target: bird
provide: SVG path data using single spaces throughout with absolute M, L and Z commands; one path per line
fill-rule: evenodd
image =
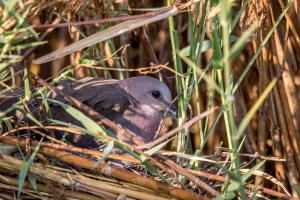
M 57 88 L 64 93 L 72 96 L 81 102 L 93 109 L 119 126 L 134 133 L 142 142 L 147 143 L 153 141 L 160 122 L 160 111 L 167 110 L 177 118 L 178 111 L 172 103 L 171 93 L 166 84 L 159 80 L 148 76 L 139 76 L 122 80 L 88 77 L 76 78 L 76 81 L 72 81 L 66 80 L 58 84 Z M 85 148 L 96 148 L 102 143 L 95 138 L 87 134 L 83 135 L 67 133 L 66 140 L 75 146 Z M 71 116 L 58 104 L 54 102 L 48 101 L 51 113 L 53 119 L 77 125 L 82 126 L 81 122 Z M 24 88 L 18 88 L 11 91 L 0 95 L 0 110 L 4 111 L 22 98 L 24 98 Z M 36 100 L 33 98 L 27 104 L 31 114 L 41 122 L 45 122 L 39 111 Z M 134 144 L 118 132 L 98 122 L 102 126 L 114 134 L 123 141 L 133 145 Z M 69 104 L 65 99 L 55 93 L 50 93 L 48 98 Z M 12 116 L 16 118 L 20 118 L 22 114 L 18 111 L 9 112 L 6 117 Z M 59 139 L 63 137 L 63 131 L 55 131 L 55 137 Z M 24 120 L 30 125 L 35 124 L 29 119 Z M 96 122 L 98 120 L 91 118 Z M 22 116 L 22 119 L 27 118 Z

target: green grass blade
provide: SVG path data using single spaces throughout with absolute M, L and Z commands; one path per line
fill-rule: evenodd
M 207 6 L 208 0 L 205 0 L 204 6 L 203 6 L 202 10 L 202 14 L 201 19 L 199 25 L 198 31 L 197 33 L 195 42 L 197 42 L 199 40 L 200 36 L 200 32 L 202 32 L 201 34 L 203 34 L 205 32 L 206 26 L 206 22 L 203 26 L 203 23 L 205 19 L 206 10 Z M 205 37 L 201 35 L 200 43 L 202 43 L 204 38 Z M 197 58 L 197 60 L 201 58 L 197 57 L 200 55 L 199 54 L 198 52 L 196 59 Z M 199 63 L 200 62 L 195 62 L 198 64 L 196 64 L 198 67 Z M 199 11 L 199 8 L 197 8 L 197 11 Z M 199 47 L 194 46 L 197 48 Z M 197 18 L 198 17 L 194 18 L 197 19 Z M 195 22 L 197 22 L 196 19 Z M 197 51 L 199 52 L 199 50 Z M 201 30 L 202 28 L 202 31 Z
M 29 113 L 22 108 L 18 106 L 14 106 L 16 105 L 12 106 L 13 107 L 23 113 L 27 118 L 31 120 L 37 124 L 42 127 L 43 125 L 37 120 Z
M 111 57 L 115 58 L 113 59 L 115 64 L 118 69 L 121 69 L 122 68 L 119 60 L 117 57 L 116 50 L 113 40 L 114 39 L 110 39 L 106 41 L 108 43 L 111 53 L 111 54 L 115 54 Z M 124 78 L 123 73 L 122 71 L 118 71 L 119 75 L 119 80 L 123 80 Z
M 254 31 L 258 24 L 258 22 L 254 23 L 247 29 L 232 47 L 230 50 L 229 56 L 228 60 L 232 60 L 238 56 L 239 54 L 243 49 L 247 42 L 247 41 L 250 37 L 253 31 Z
M 17 19 L 17 21 L 16 26 L 15 24 L 14 30 L 19 30 L 22 25 L 24 22 L 27 15 L 29 11 L 31 6 L 29 6 L 25 11 L 18 21 Z M 8 40 L 4 46 L 2 52 L 3 55 L 6 51 L 7 52 L 8 47 L 11 45 L 12 45 L 13 38 L 15 37 L 15 34 L 11 34 L 13 35 L 10 35 Z
M 34 189 L 38 194 L 40 196 L 42 196 L 39 191 L 37 187 L 36 181 L 37 180 L 32 177 L 29 177 L 29 180 Z
M 13 86 L 11 86 L 9 87 L 4 89 L 0 91 L 0 95 L 1 95 L 6 92 L 10 90 Z
M 28 160 L 28 162 L 29 168 L 31 166 L 38 151 L 43 140 L 43 137 L 42 137 L 39 143 L 36 147 L 34 151 Z
M 42 45 L 48 43 L 48 41 L 41 41 L 39 42 L 34 42 L 26 44 L 18 45 L 14 46 L 10 48 L 6 51 L 4 52 L 11 51 L 15 51 L 24 49 L 36 46 Z
M 33 35 L 33 36 L 36 40 L 41 41 L 38 35 L 32 27 L 33 26 L 31 26 L 25 21 L 24 20 L 22 25 L 24 28 L 28 28 L 28 32 L 32 35 Z M 17 21 L 21 21 L 22 19 L 22 18 L 18 12 L 12 12 L 11 14 Z
M 81 122 L 84 127 L 91 132 L 94 133 L 98 132 L 104 135 L 107 135 L 103 128 L 99 126 L 99 125 L 84 114 L 71 106 L 61 102 L 53 99 L 45 98 L 48 101 L 50 101 L 58 104 L 67 112 L 73 117 L 77 120 Z M 110 135 L 110 136 L 115 138 L 117 137 L 113 134 Z
M 179 42 L 178 38 L 177 31 L 174 30 L 172 33 L 174 39 L 173 43 L 174 42 L 176 54 L 175 55 L 176 61 L 175 70 L 180 73 L 182 74 L 183 72 L 181 59 L 178 54 L 177 51 L 180 47 L 179 46 Z M 182 88 L 186 88 L 185 87 L 184 77 L 179 77 L 177 74 L 176 77 L 176 82 L 177 94 L 178 94 L 182 93 Z M 184 98 L 182 94 L 178 99 L 178 119 L 182 117 L 182 113 L 184 112 L 183 107 Z
M 26 62 L 24 62 L 24 86 L 25 94 L 25 98 L 28 102 L 30 99 L 30 91 L 29 80 L 28 73 L 27 69 Z
M 9 60 L 9 61 L 4 63 L 0 63 L 0 73 L 2 73 L 3 74 L 6 69 L 10 66 L 12 66 L 10 65 L 17 62 L 21 59 L 13 59 Z
M 114 146 L 114 142 L 112 141 L 108 143 L 107 147 L 105 147 L 105 149 L 103 151 L 103 155 L 100 160 L 99 159 L 95 165 L 94 165 L 93 169 L 95 169 L 101 162 L 107 158 L 107 157 L 111 152 Z
M 13 77 L 23 72 L 23 70 L 19 70 L 21 71 L 18 71 L 12 75 L 1 80 L 0 79 L 0 83 L 1 83 L 5 82 L 9 80 Z
M 28 163 L 26 162 L 27 163 L 23 163 L 21 166 L 19 176 L 18 192 L 18 199 L 20 196 L 20 194 L 23 187 L 24 183 L 29 167 Z
M 150 156 L 152 155 L 162 148 L 169 142 L 174 139 L 176 138 L 174 137 L 162 143 L 157 145 L 158 146 L 155 146 L 147 151 L 145 153 Z M 146 157 L 142 155 L 141 156 L 142 160 L 145 161 L 146 159 Z
M 212 48 L 212 41 L 210 40 L 206 40 L 204 41 L 203 42 L 202 47 L 200 51 L 200 53 L 202 53 Z M 180 50 L 180 56 L 187 56 L 189 55 L 190 47 L 192 46 L 188 45 L 190 46 L 185 47 Z M 230 35 L 229 38 L 230 43 L 237 41 L 239 38 L 233 35 Z M 198 44 L 197 42 L 196 49 L 195 53 L 198 54 L 199 54 L 200 41 Z
M 27 162 L 21 149 L 18 143 L 16 143 L 16 145 L 19 151 L 24 162 Z
M 259 98 L 249 111 L 241 122 L 237 129 L 237 130 L 233 137 L 236 141 L 237 140 L 242 136 L 242 134 L 250 122 L 252 118 L 258 109 L 259 107 L 263 102 L 269 93 L 275 85 L 277 81 L 277 78 L 274 78 L 270 84 L 269 84 L 265 90 L 261 95 Z

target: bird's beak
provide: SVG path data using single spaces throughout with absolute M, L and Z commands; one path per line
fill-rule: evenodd
M 174 116 L 177 118 L 178 116 L 178 112 L 174 105 L 172 103 L 165 101 L 163 101 L 168 108 L 169 108 L 169 112 Z

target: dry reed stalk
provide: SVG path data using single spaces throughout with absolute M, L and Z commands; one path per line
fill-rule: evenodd
M 78 147 L 66 146 L 55 144 L 43 143 L 42 141 L 41 146 L 47 146 L 55 149 L 64 150 L 68 150 L 70 151 L 83 153 L 96 156 L 103 156 L 103 152 L 86 149 Z M 114 154 L 109 154 L 107 157 L 107 158 L 114 159 L 131 162 L 136 163 L 141 163 L 140 160 L 133 158 L 122 156 Z
M 47 165 L 50 165 L 51 164 L 42 154 L 38 153 L 36 155 L 37 159 L 38 158 L 42 161 Z
M 279 158 L 283 158 L 282 150 L 281 145 L 281 135 L 278 123 L 278 118 L 277 120 L 274 98 L 274 93 L 271 93 L 270 96 L 270 104 L 271 110 L 270 108 L 271 114 L 269 115 L 270 127 L 269 131 L 270 129 L 271 136 L 273 143 L 273 155 Z M 287 180 L 284 172 L 285 170 L 284 164 L 281 162 L 275 162 L 275 173 L 276 177 L 282 184 L 287 186 Z M 271 73 L 270 71 L 273 70 L 272 63 L 270 63 L 271 66 L 269 67 L 269 73 Z M 278 186 L 277 188 L 279 192 L 282 192 L 282 188 Z M 275 90 L 277 90 L 277 94 L 278 94 L 278 90 L 276 86 L 272 89 Z
M 206 177 L 210 179 L 218 180 L 223 182 L 227 179 L 224 177 L 223 177 L 209 173 L 199 171 L 188 169 L 191 173 L 196 175 L 198 176 L 202 176 Z M 275 196 L 281 197 L 284 199 L 288 199 L 290 198 L 286 195 L 269 189 L 262 187 L 259 188 L 259 189 L 264 192 Z M 17 169 L 20 167 L 3 162 L 0 162 L 2 167 L 3 166 L 7 168 L 16 169 Z M 272 180 L 272 177 L 269 176 L 265 176 L 264 173 L 258 174 L 256 172 L 253 174 L 262 176 L 267 179 L 270 180 L 276 184 L 277 184 L 277 182 Z M 20 172 L 17 170 L 13 170 L 15 171 L 9 170 L 7 170 L 3 168 L 0 170 L 6 173 L 12 173 L 17 174 Z M 48 166 L 44 166 L 39 164 L 37 166 L 36 164 L 34 165 L 38 167 L 41 169 L 48 169 Z M 83 174 L 88 175 L 84 173 L 80 173 L 80 175 L 77 171 L 76 174 L 83 178 Z M 62 170 L 74 173 L 74 171 L 70 170 L 62 169 L 58 169 L 58 170 Z M 250 185 L 246 187 L 254 189 L 255 186 L 251 184 Z M 126 183 L 119 182 L 117 183 L 124 184 L 128 184 Z M 58 167 L 53 168 L 56 169 L 55 171 L 57 171 L 57 169 Z M 106 184 L 110 184 L 112 183 L 106 182 Z M 17 162 L 22 162 L 19 160 L 17 160 Z M 98 177 L 94 177 L 92 178 L 96 178 Z M 69 179 L 71 178 L 69 177 L 68 177 Z M 70 179 L 73 180 L 73 178 Z M 233 182 L 233 180 L 230 181 Z M 68 175 L 63 175 L 66 176 Z
M 298 34 L 296 30 L 290 17 L 290 16 L 289 12 L 290 14 L 289 10 L 285 15 L 285 16 L 287 20 L 287 22 L 290 27 L 298 45 L 299 47 L 300 45 L 300 39 Z M 282 10 L 283 8 L 284 10 L 285 6 L 282 1 L 283 0 L 278 0 L 279 3 L 281 7 Z
M 4 194 L 1 194 L 0 192 L 0 200 L 5 200 L 3 199 L 8 200 L 23 200 L 20 198 L 15 198 L 15 197 Z
M 101 176 L 97 176 L 90 174 L 86 173 L 82 173 L 76 172 L 76 171 L 58 167 L 56 166 L 44 165 L 39 163 L 35 163 L 35 165 L 44 168 L 49 168 L 51 169 L 69 173 L 73 174 L 74 173 L 82 175 L 88 177 L 96 179 L 103 181 L 107 181 L 106 184 L 115 183 L 122 185 L 125 187 L 129 187 L 132 188 L 149 193 L 156 194 L 158 194 L 167 198 L 172 198 L 171 196 L 163 194 L 141 186 L 132 184 L 127 182 L 125 182 L 118 180 L 108 178 Z M 4 160 L 0 160 L 0 167 L 1 165 L 0 172 L 1 172 L 9 174 L 14 174 L 18 175 L 19 173 L 18 167 L 15 166 L 5 162 L 1 162 Z M 85 190 L 81 188 L 80 188 L 78 189 Z M 4 178 L 2 177 L 0 177 L 0 178 Z
M 266 153 L 266 147 L 267 127 L 267 123 L 268 101 L 268 97 L 267 97 L 259 108 L 258 132 L 257 137 L 257 150 L 260 155 L 265 155 Z M 268 74 L 269 52 L 269 43 L 267 42 L 262 49 L 259 70 L 259 97 L 264 92 L 268 84 Z M 263 17 L 262 22 L 260 28 L 260 41 L 263 41 L 270 29 L 270 22 L 269 11 L 270 7 L 269 4 L 270 4 L 269 0 L 263 0 L 262 19 Z M 255 181 L 258 185 L 262 186 L 264 185 L 264 181 L 265 180 L 260 177 L 256 177 Z M 259 170 L 264 171 L 265 167 L 265 165 L 264 165 L 259 168 Z M 256 163 L 259 163 L 263 160 L 257 159 Z
M 71 197 L 77 199 L 81 199 L 98 200 L 103 200 L 103 198 L 95 196 L 96 195 L 87 194 L 80 192 L 69 190 L 64 190 L 63 192 L 64 196 L 69 197 Z M 47 186 L 42 184 L 36 183 L 37 187 L 39 190 L 40 191 L 48 193 L 61 193 L 58 191 L 62 191 L 62 189 L 60 188 L 56 188 L 52 187 L 50 191 L 50 188 Z M 7 176 L 3 176 L 6 178 L 4 179 L 0 179 L 0 182 L 3 183 L 11 185 L 18 186 L 19 182 L 19 179 Z M 24 183 L 23 188 L 29 189 L 33 189 L 33 187 L 30 182 L 25 180 Z
M 197 122 L 210 114 L 215 111 L 215 110 L 219 108 L 217 107 L 218 106 L 214 107 L 209 110 L 203 112 L 199 115 L 189 120 L 189 121 L 182 125 L 170 131 L 159 138 L 153 141 L 146 144 L 140 141 L 138 141 L 134 144 L 140 145 L 140 146 L 136 148 L 140 149 L 144 149 L 149 148 L 149 149 L 163 142 L 180 131 L 190 127 Z
M 252 43 L 254 51 L 254 53 L 256 53 L 260 43 L 261 43 L 260 37 L 257 37 L 252 39 Z M 255 18 L 255 21 L 259 21 L 259 19 L 257 11 L 256 0 L 252 0 L 253 4 L 253 10 Z M 256 64 L 259 71 L 260 62 L 262 61 L 260 61 L 261 57 L 259 55 L 256 60 Z M 256 29 L 255 30 L 255 34 L 256 36 L 259 35 L 259 24 L 258 24 Z
M 37 166 L 34 163 L 30 168 L 30 172 L 40 176 L 62 184 L 66 186 L 80 187 L 80 184 L 84 184 L 90 187 L 97 188 L 113 194 L 124 194 L 127 196 L 138 199 L 146 199 L 150 200 L 155 199 L 162 200 L 166 200 L 166 198 L 151 194 L 131 189 L 127 187 L 123 187 L 117 184 L 109 183 L 109 184 L 103 181 L 94 180 L 83 176 L 79 174 L 75 175 L 43 167 Z M 4 155 L 3 160 L 20 168 L 24 161 L 8 156 Z M 97 191 L 94 188 L 93 191 Z M 110 195 L 107 192 L 106 195 Z M 85 189 L 87 187 L 82 187 Z
M 247 109 L 246 105 L 245 100 L 240 94 L 240 88 L 238 91 L 234 93 L 235 102 L 233 100 L 237 123 L 240 124 L 242 120 L 246 115 L 247 113 Z M 245 132 L 246 137 L 245 141 L 247 140 L 249 144 L 249 146 L 245 148 L 248 152 L 248 153 L 252 154 L 255 152 L 257 152 L 257 146 L 255 141 L 254 134 L 252 130 L 251 125 L 249 124 L 246 129 Z
M 130 196 L 137 199 L 146 199 L 151 200 L 155 199 L 160 200 L 167 200 L 167 198 L 166 198 L 149 193 L 137 191 L 138 190 L 134 190 L 127 187 L 121 187 L 116 184 L 108 183 L 110 184 L 104 184 L 111 189 L 111 192 L 117 192 L 120 194 L 125 194 L 126 196 Z M 101 181 L 90 179 L 81 175 L 76 175 L 75 180 L 81 183 L 86 184 L 91 184 L 95 187 L 100 189 L 104 189 L 103 186 L 97 184 Z
M 147 188 L 167 194 L 178 198 L 187 199 L 197 199 L 202 197 L 191 192 L 181 189 L 179 189 L 173 186 L 144 177 L 136 174 L 132 172 L 127 171 L 108 164 L 103 162 L 97 166 L 95 170 L 97 170 L 102 173 L 106 175 L 114 177 L 134 184 L 143 186 Z M 38 152 L 46 156 L 54 158 L 70 164 L 76 165 L 80 167 L 92 170 L 96 163 L 96 161 L 85 158 L 66 152 L 50 148 L 51 147 L 40 147 Z M 18 139 L 20 138 L 9 136 L 0 139 L 3 142 L 15 146 L 17 142 L 21 148 L 24 149 L 26 148 L 25 140 Z M 39 143 L 36 141 L 30 141 L 30 147 L 33 151 Z
M 296 51 L 296 55 L 298 56 L 298 61 L 299 59 L 300 52 L 300 48 L 296 43 L 295 38 L 293 36 L 289 36 L 290 42 L 291 40 L 292 46 L 293 46 L 295 51 Z
M 299 100 L 297 94 L 296 88 L 293 79 L 293 71 L 292 67 L 288 64 L 287 60 L 290 60 L 290 55 L 285 53 L 284 50 L 283 46 L 280 40 L 278 31 L 282 33 L 282 35 L 285 31 L 282 26 L 282 28 L 279 27 L 279 30 L 275 30 L 274 32 L 274 36 L 277 55 L 279 64 L 284 71 L 283 70 L 282 76 L 285 90 L 293 122 L 296 133 L 295 132 L 295 137 L 299 142 L 300 138 L 300 113 Z M 272 16 L 272 20 L 274 24 L 275 23 L 273 14 Z M 288 41 L 286 40 L 284 45 L 288 44 Z M 298 146 L 298 150 L 300 151 L 300 143 Z
M 22 189 L 21 192 L 26 194 L 32 197 L 30 198 L 34 198 L 33 197 L 37 199 L 47 200 L 46 198 L 38 196 L 39 195 L 36 195 L 37 192 L 30 190 L 26 189 Z M 0 188 L 4 188 L 6 189 L 18 191 L 19 189 L 18 187 L 14 186 L 1 183 L 0 184 Z
M 93 179 L 103 180 L 109 182 L 106 184 L 113 183 L 117 183 L 125 186 L 126 187 L 131 187 L 145 192 L 149 192 L 154 194 L 157 193 L 156 191 L 149 189 L 148 188 L 122 181 L 108 178 L 100 176 L 96 176 L 91 174 L 85 173 L 80 172 L 82 173 L 77 172 L 76 174 L 78 174 L 82 175 L 86 177 L 95 178 Z M 44 167 L 53 169 L 70 173 L 74 173 L 74 171 L 67 169 L 62 168 L 54 166 L 49 166 L 35 163 L 38 165 Z M 0 162 L 0 166 L 12 167 L 12 165 Z M 167 198 L 171 198 L 170 196 L 165 194 L 159 193 L 159 195 Z M 154 164 L 153 166 L 155 166 Z M 189 170 L 188 168 L 187 170 Z M 8 165 L 10 166 L 7 166 Z
M 298 20 L 297 19 L 299 27 L 300 27 L 300 2 L 296 0 L 294 2 L 294 3 L 296 15 Z
M 296 57 L 295 52 L 294 52 L 292 43 L 290 38 L 288 37 L 286 41 L 287 41 L 288 54 L 290 55 L 290 61 L 293 67 L 293 70 L 296 71 L 298 70 L 297 58 Z
M 126 72 L 124 71 L 133 72 L 139 72 L 139 73 L 144 75 L 151 74 L 155 74 L 159 72 L 163 69 L 165 69 L 173 73 L 182 77 L 184 77 L 186 76 L 182 74 L 177 72 L 171 68 L 166 65 L 170 64 L 167 61 L 167 63 L 163 65 L 164 64 L 157 65 L 152 63 L 150 67 L 143 67 L 135 69 L 127 69 L 111 68 L 107 68 L 91 65 L 81 64 L 71 65 L 66 68 L 69 68 L 73 66 L 78 67 L 84 67 L 96 69 L 102 70 L 117 71 L 121 71 Z M 109 57 L 105 59 L 111 59 L 111 56 L 109 56 Z
M 297 101 L 298 97 L 295 97 L 296 93 L 292 94 L 291 91 L 293 90 L 294 92 L 296 91 L 291 88 L 293 88 L 293 86 L 289 84 L 294 84 L 293 81 L 288 78 L 287 77 L 287 73 L 284 72 L 285 76 L 284 77 L 281 73 L 282 69 L 280 68 L 281 64 L 282 63 L 283 65 L 283 60 L 282 47 L 280 51 L 280 43 L 277 30 L 275 29 L 274 33 L 274 37 L 271 40 L 273 59 L 275 55 L 276 59 L 276 63 L 274 63 L 274 67 L 276 75 L 278 79 L 277 83 L 280 95 L 281 101 L 285 116 L 288 130 L 289 130 L 289 133 L 294 154 L 294 157 L 299 174 L 300 172 L 300 143 L 297 141 L 300 141 L 300 137 L 295 126 L 293 115 L 291 110 L 292 108 L 296 110 L 298 112 L 300 112 L 298 109 L 299 107 L 295 101 Z M 286 81 L 291 81 L 291 83 L 286 83 Z M 297 120 L 296 124 L 300 122 L 298 121 Z M 279 61 L 282 59 L 282 62 Z M 272 10 L 271 8 L 271 12 L 272 14 Z M 287 67 L 289 66 L 284 66 Z M 296 116 L 295 119 L 297 118 Z
M 278 80 L 277 83 L 273 88 L 275 104 L 277 109 L 277 115 L 279 119 L 279 124 L 281 132 L 281 135 L 282 147 L 284 147 L 284 150 L 287 162 L 287 168 L 292 181 L 297 184 L 298 183 L 297 170 L 294 158 L 293 148 L 289 137 L 290 133 L 290 127 L 288 130 L 288 126 L 290 126 L 291 120 L 289 123 L 286 117 L 286 111 L 287 113 L 286 107 L 287 107 L 286 103 L 287 103 L 286 97 L 282 96 L 286 93 L 281 94 L 279 88 L 279 87 L 283 87 L 282 84 L 282 79 L 280 73 L 277 73 L 278 77 L 277 76 Z M 270 69 L 270 79 L 273 79 L 275 77 L 274 68 L 278 70 L 279 66 L 275 67 L 277 65 L 279 65 L 277 59 L 275 48 L 275 44 L 274 39 L 275 38 L 271 37 L 271 49 L 273 57 L 273 65 L 274 69 Z M 292 192 L 293 196 L 296 195 L 296 191 L 292 189 Z
M 66 131 L 76 134 L 85 134 L 85 133 L 77 129 L 69 127 L 53 126 L 42 126 L 44 127 L 38 126 L 25 126 L 23 127 L 11 130 L 0 136 L 0 138 L 4 137 L 10 134 L 11 133 L 22 130 L 30 130 L 34 131 L 36 129 L 53 129 L 57 130 Z M 67 146 L 71 146 L 66 143 L 60 141 L 54 138 L 50 137 L 48 137 L 49 139 L 53 141 L 61 144 Z M 37 133 L 43 136 L 47 136 L 48 135 L 39 132 Z

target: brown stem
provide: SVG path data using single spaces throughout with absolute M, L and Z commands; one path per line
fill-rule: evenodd
M 291 114 L 292 129 L 295 129 L 295 133 L 294 139 L 295 137 L 296 141 L 300 141 L 300 113 L 299 100 L 297 95 L 297 91 L 293 80 L 293 71 L 292 66 L 288 64 L 287 60 L 290 60 L 290 55 L 284 53 L 284 48 L 280 41 L 279 35 L 280 31 L 283 35 L 285 30 L 279 27 L 279 29 L 274 31 L 274 36 L 276 52 L 276 53 L 278 53 L 273 55 L 277 55 L 278 62 L 281 68 L 284 69 L 283 74 L 282 72 L 282 77 L 284 89 L 288 103 L 289 110 Z M 298 144 L 297 149 L 299 150 L 294 149 L 295 153 L 298 157 L 300 150 L 300 144 Z M 273 15 L 272 16 L 273 23 L 275 23 Z M 298 166 L 299 171 L 300 173 L 300 166 Z M 289 41 L 285 41 L 286 45 Z M 287 120 L 289 120 L 288 117 Z
M 73 190 L 64 190 L 63 192 L 65 197 L 71 197 L 77 199 L 81 199 L 98 200 L 102 200 L 103 198 L 98 197 L 94 195 L 84 193 L 75 191 Z M 48 193 L 58 193 L 61 189 L 59 188 L 51 187 L 51 192 L 48 186 L 42 184 L 36 183 L 37 187 L 39 190 L 40 191 Z M 11 185 L 18 186 L 19 184 L 19 179 L 17 179 L 12 177 L 1 175 L 3 176 L 7 179 L 0 179 L 0 182 Z M 32 189 L 34 189 L 33 188 L 30 182 L 25 180 L 24 183 L 23 188 Z
M 265 155 L 266 153 L 266 148 L 267 126 L 267 121 L 268 101 L 268 96 L 260 107 L 259 110 L 258 131 L 257 146 L 257 150 L 260 155 Z M 261 60 L 259 68 L 259 97 L 264 91 L 268 84 L 268 74 L 269 52 L 269 43 L 267 42 L 262 49 L 261 56 Z M 269 6 L 270 3 L 269 0 L 263 0 L 263 12 L 262 16 L 263 20 L 261 25 L 260 28 L 260 41 L 263 41 L 270 29 Z M 264 181 L 265 180 L 260 177 L 256 177 L 256 183 L 262 186 L 264 185 Z M 261 171 L 264 171 L 265 166 L 264 165 L 258 169 Z M 263 160 L 257 158 L 257 163 L 259 163 Z
M 295 154 L 289 136 L 290 135 L 292 134 L 291 131 L 292 130 L 290 126 L 293 126 L 291 119 L 288 107 L 284 89 L 283 88 L 282 78 L 279 73 L 277 84 L 275 85 L 273 89 L 275 102 L 277 110 L 277 115 L 279 119 L 279 124 L 281 132 L 281 137 L 282 145 L 284 148 L 285 154 L 287 161 L 287 165 L 288 171 L 292 181 L 296 184 L 298 183 L 297 170 L 295 162 L 293 153 Z M 273 56 L 273 64 L 275 69 L 279 70 L 279 65 L 277 59 L 275 48 L 274 40 L 272 36 L 271 39 L 271 49 Z M 274 70 L 273 68 L 269 70 L 270 72 L 270 77 L 272 80 L 275 76 Z M 295 195 L 296 194 L 294 190 L 293 191 L 293 195 Z M 297 156 L 300 154 L 295 155 Z
M 166 194 L 170 194 L 172 196 L 183 199 L 197 199 L 201 197 L 194 193 L 181 189 L 175 187 L 164 183 L 153 180 L 123 169 L 121 169 L 103 162 L 98 165 L 95 169 L 106 175 L 114 177 L 118 179 L 146 187 Z M 41 146 L 38 152 L 43 154 L 46 156 L 54 158 L 70 164 L 76 165 L 80 167 L 85 168 L 90 170 L 94 170 L 93 168 L 97 162 L 97 161 L 92 160 L 85 158 L 66 152 L 54 149 L 49 147 Z M 0 141 L 11 145 L 15 147 L 17 142 L 22 149 L 26 148 L 25 140 L 22 140 L 19 138 L 11 136 L 7 136 L 0 139 Z M 30 147 L 33 151 L 39 143 L 36 141 L 30 141 Z
M 238 91 L 234 93 L 234 97 L 235 99 L 233 102 L 234 107 L 236 114 L 237 125 L 238 124 L 240 124 L 242 120 L 246 115 L 247 113 L 247 109 L 246 105 L 245 100 L 240 94 L 241 93 L 239 89 Z M 244 135 L 246 135 L 245 142 L 248 141 L 249 145 L 249 147 L 247 144 L 246 148 L 247 152 L 252 154 L 255 152 L 257 152 L 257 146 L 255 140 L 253 131 L 250 124 L 249 124 L 246 129 Z
M 300 142 L 300 137 L 295 127 L 294 121 L 292 108 L 293 108 L 297 111 L 300 112 L 298 108 L 296 108 L 300 106 L 290 107 L 291 103 L 289 100 L 292 100 L 292 105 L 295 105 L 295 100 L 299 99 L 293 96 L 297 93 L 291 94 L 291 92 L 292 88 L 290 84 L 291 84 L 293 84 L 293 79 L 289 85 L 286 81 L 290 81 L 287 78 L 287 73 L 281 74 L 281 72 L 280 63 L 284 64 L 283 62 L 283 58 L 281 45 L 278 37 L 278 33 L 276 29 L 275 29 L 274 33 L 274 37 L 272 37 L 271 42 L 271 48 L 273 56 L 273 59 L 275 59 L 276 63 L 274 63 L 275 72 L 278 79 L 277 83 L 283 108 L 289 134 L 294 154 L 294 157 L 299 174 L 300 172 L 300 145 L 299 140 Z M 298 124 L 299 122 L 300 121 L 295 122 Z M 281 63 L 280 61 L 281 58 Z M 285 68 L 287 67 L 286 65 Z
M 148 43 L 152 53 L 152 57 L 154 57 L 156 64 L 157 65 L 159 65 L 159 63 L 153 48 L 150 41 L 146 31 L 145 26 L 141 27 L 143 28 L 144 35 L 146 39 L 147 43 Z M 158 72 L 159 76 L 159 80 L 162 81 L 163 81 L 162 79 L 162 75 L 160 71 Z

